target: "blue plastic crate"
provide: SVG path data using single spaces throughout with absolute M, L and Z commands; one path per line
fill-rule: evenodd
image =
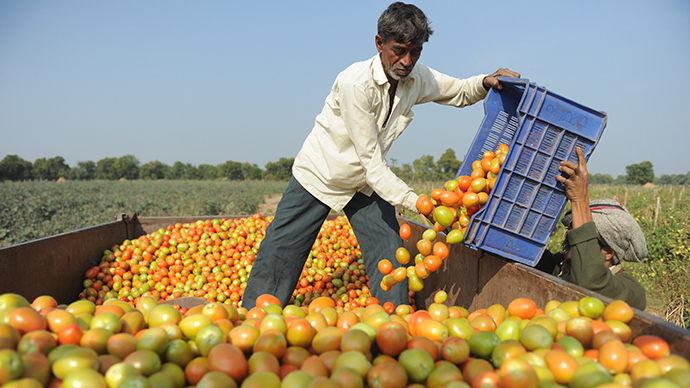
M 484 103 L 485 115 L 478 132 L 456 176 L 470 175 L 473 161 L 481 159 L 484 151 L 495 151 L 502 142 L 508 144 L 510 149 L 485 206 L 472 216 L 466 231 L 464 243 L 471 248 L 485 250 L 505 258 L 532 266 L 537 264 L 562 213 L 567 200 L 563 185 L 556 180 L 560 161 L 567 160 L 577 163 L 576 147 L 580 147 L 588 160 L 606 126 L 607 116 L 605 112 L 596 111 L 560 96 L 525 79 L 501 78 L 502 90 L 491 89 Z

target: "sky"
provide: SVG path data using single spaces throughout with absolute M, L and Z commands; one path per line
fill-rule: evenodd
M 297 155 L 338 73 L 353 63 L 375 56 L 376 19 L 391 2 L 375 0 L 329 1 L 180 1 L 0 0 L 0 158 L 13 154 L 29 161 L 60 156 L 73 168 L 80 162 L 133 154 L 142 164 L 153 161 L 219 165 L 229 160 L 260 166 Z M 628 165 L 651 161 L 656 175 L 690 173 L 688 109 L 690 104 L 690 2 L 685 0 L 609 1 L 420 1 L 416 3 L 431 21 L 434 33 L 425 45 L 420 63 L 458 78 L 491 73 L 501 67 L 510 68 L 536 84 L 573 101 L 608 114 L 608 124 L 588 163 L 589 172 L 623 176 Z M 481 123 L 485 111 L 482 102 L 460 109 L 430 103 L 414 107 L 415 119 L 388 153 L 389 163 L 399 166 L 429 154 L 436 160 L 450 147 L 462 161 Z

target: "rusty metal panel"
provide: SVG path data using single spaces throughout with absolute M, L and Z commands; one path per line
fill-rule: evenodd
M 127 227 L 123 221 L 112 222 L 11 246 L 0 249 L 0 294 L 9 292 L 18 293 L 30 300 L 42 295 L 51 295 L 60 303 L 69 303 L 77 299 L 79 293 L 83 290 L 82 283 L 85 271 L 92 266 L 99 263 L 104 250 L 127 238 Z

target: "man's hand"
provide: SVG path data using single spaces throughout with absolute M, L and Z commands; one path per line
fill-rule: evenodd
M 506 68 L 501 68 L 492 74 L 484 77 L 483 81 L 483 85 L 486 90 L 488 90 L 492 87 L 496 88 L 500 90 L 502 87 L 499 82 L 498 79 L 499 76 L 503 76 L 513 78 L 520 78 L 520 74 L 510 70 Z
M 580 147 L 576 147 L 576 152 L 578 156 L 578 164 L 566 161 L 562 161 L 558 170 L 568 175 L 568 177 L 561 175 L 556 176 L 557 180 L 564 184 L 567 197 L 570 199 L 572 208 L 572 228 L 576 228 L 592 220 L 589 206 L 588 189 L 588 174 L 585 157 Z

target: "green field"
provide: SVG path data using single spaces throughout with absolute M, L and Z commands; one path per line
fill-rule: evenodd
M 230 214 L 250 214 L 256 212 L 265 198 L 281 194 L 288 182 L 246 181 L 135 181 L 10 182 L 0 183 L 0 248 L 40 238 L 112 221 L 120 214 L 135 212 L 142 216 L 196 216 Z M 690 257 L 690 199 L 683 186 L 646 187 L 622 185 L 591 185 L 590 198 L 616 198 L 625 204 L 641 225 L 646 236 L 649 252 L 647 260 L 639 264 L 624 263 L 625 270 L 636 276 L 648 291 L 648 312 L 685 327 L 689 323 L 690 309 L 684 306 L 684 295 L 690 294 L 690 277 L 686 260 Z M 560 246 L 565 232 L 559 224 L 553 234 L 548 247 L 554 252 Z M 414 186 L 419 193 L 427 193 L 442 184 L 427 183 Z M 406 212 L 409 218 L 419 220 L 418 216 Z

